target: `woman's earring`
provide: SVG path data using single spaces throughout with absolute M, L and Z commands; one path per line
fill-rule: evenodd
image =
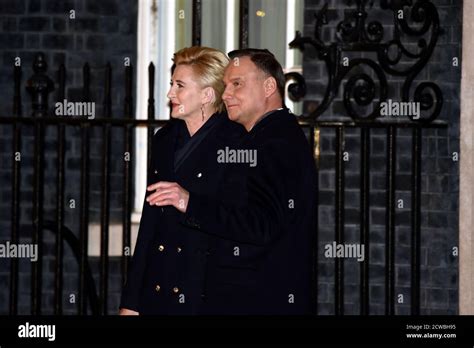
M 204 105 L 201 106 L 202 118 L 203 123 L 205 118 L 204 113 Z

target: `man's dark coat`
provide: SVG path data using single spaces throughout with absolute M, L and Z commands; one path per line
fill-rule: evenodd
M 266 116 L 256 124 L 244 138 L 238 148 L 257 152 L 256 165 L 244 164 L 228 164 L 225 176 L 225 184 L 220 188 L 218 197 L 195 194 L 190 196 L 185 219 L 189 225 L 218 237 L 211 240 L 206 277 L 205 304 L 199 312 L 206 314 L 309 314 L 311 310 L 311 249 L 315 227 L 315 182 L 316 178 L 314 162 L 309 145 L 294 115 L 286 109 L 281 109 Z

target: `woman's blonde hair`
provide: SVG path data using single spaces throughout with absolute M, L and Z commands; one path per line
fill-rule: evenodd
M 192 67 L 198 79 L 198 83 L 204 88 L 209 87 L 213 88 L 215 93 L 215 99 L 211 104 L 220 112 L 224 110 L 224 107 L 222 97 L 225 87 L 223 80 L 224 70 L 229 62 L 229 60 L 224 53 L 216 49 L 207 47 L 193 46 L 194 47 L 184 48 L 174 54 L 173 62 L 177 65 L 188 65 Z

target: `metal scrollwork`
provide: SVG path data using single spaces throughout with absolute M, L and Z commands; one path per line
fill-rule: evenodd
M 413 122 L 431 122 L 439 116 L 443 102 L 443 94 L 438 85 L 433 82 L 425 81 L 415 85 L 414 81 L 416 77 L 426 65 L 432 55 L 441 31 L 437 9 L 429 0 L 380 0 L 380 9 L 393 12 L 393 29 L 390 38 L 382 24 L 377 20 L 368 21 L 369 14 L 367 7 L 373 8 L 373 1 L 363 0 L 354 0 L 349 3 L 356 3 L 356 8 L 352 11 L 346 11 L 344 19 L 337 25 L 337 42 L 325 43 L 321 37 L 323 27 L 328 24 L 327 16 L 328 10 L 327 2 L 315 15 L 315 23 L 314 38 L 304 37 L 298 31 L 289 47 L 304 50 L 305 45 L 312 45 L 318 53 L 318 59 L 325 62 L 328 78 L 325 96 L 316 109 L 309 114 L 308 118 L 317 119 L 330 105 L 339 92 L 339 87 L 343 80 L 347 80 L 343 89 L 343 102 L 348 115 L 355 120 L 380 118 L 380 103 L 387 100 L 387 75 L 405 77 L 400 93 L 403 102 L 414 102 L 419 103 L 423 116 L 415 118 L 408 115 Z M 341 60 L 347 52 L 367 52 L 375 54 L 376 59 L 365 58 L 351 59 L 347 67 L 342 64 Z M 357 70 L 370 69 L 373 74 Z M 408 37 L 410 42 L 404 42 Z M 298 81 L 298 86 L 304 82 Z
M 366 119 L 374 119 L 379 115 L 380 103 L 387 98 L 387 81 L 383 70 L 375 63 L 371 60 L 367 59 L 353 59 L 350 65 L 345 71 L 342 76 L 344 77 L 350 74 L 350 71 L 357 67 L 364 65 L 373 70 L 379 81 L 379 88 L 377 89 L 374 79 L 368 73 L 358 73 L 351 76 L 347 81 L 344 87 L 344 91 L 343 100 L 345 108 L 349 116 L 355 120 Z M 372 105 L 373 110 L 368 114 L 363 114 L 361 109 L 369 109 Z M 379 101 L 375 107 L 373 104 L 377 95 L 377 90 L 379 95 L 377 99 Z M 353 107 L 357 105 L 357 109 Z
M 306 84 L 303 76 L 300 74 L 296 72 L 292 72 L 285 74 L 286 81 L 293 81 L 295 82 L 289 84 L 287 88 L 288 90 L 288 97 L 293 101 L 300 101 L 306 94 Z

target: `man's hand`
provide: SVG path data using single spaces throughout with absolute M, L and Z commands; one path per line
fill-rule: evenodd
M 124 316 L 138 316 L 139 314 L 139 312 L 124 308 L 121 308 L 119 314 L 119 315 Z
M 147 202 L 151 205 L 164 206 L 169 205 L 173 206 L 181 212 L 185 214 L 189 199 L 189 192 L 187 191 L 178 184 L 174 182 L 168 182 L 162 181 L 151 185 L 147 187 L 147 191 L 151 191 L 155 190 L 157 191 L 146 198 Z

